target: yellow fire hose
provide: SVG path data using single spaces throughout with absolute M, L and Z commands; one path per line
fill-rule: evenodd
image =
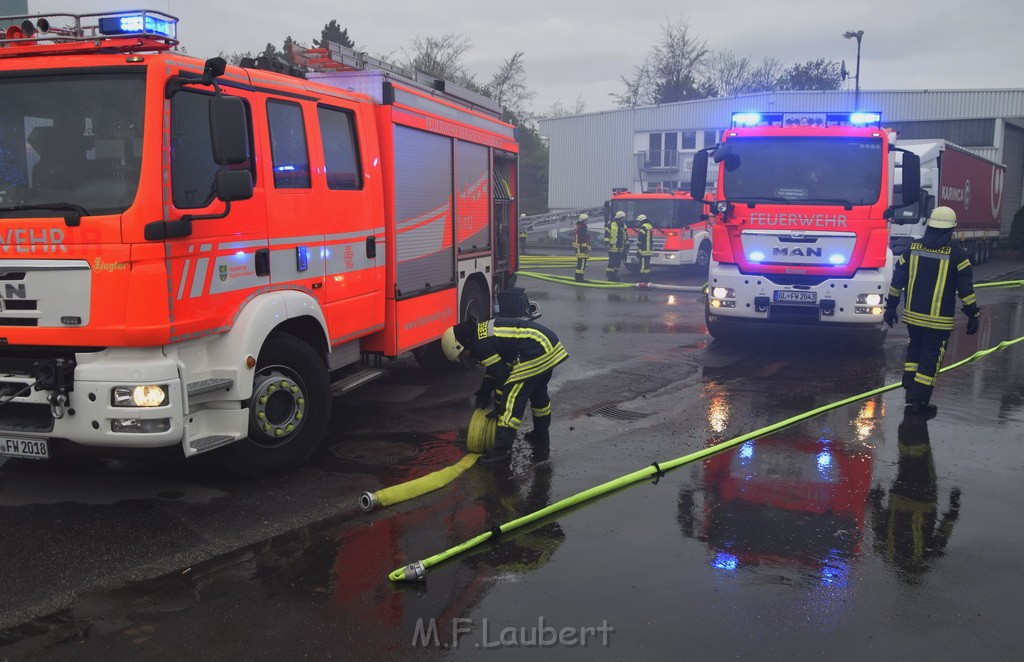
M 359 498 L 359 504 L 363 511 L 368 512 L 377 507 L 385 507 L 424 495 L 447 485 L 476 463 L 481 454 L 493 449 L 496 431 L 496 420 L 487 416 L 487 410 L 476 409 L 472 415 L 467 436 L 467 455 L 455 464 L 407 482 L 372 492 L 364 492 Z
M 496 527 L 445 551 L 394 570 L 389 575 L 390 581 L 424 580 L 428 569 L 474 548 L 498 535 L 505 534 L 557 513 L 646 479 L 660 477 L 668 471 L 727 450 L 752 439 L 779 431 L 799 422 L 837 408 L 860 401 L 903 386 L 900 381 L 837 401 L 706 448 L 663 463 L 654 462 L 649 466 L 581 492 L 536 511 Z M 979 351 L 964 359 L 941 369 L 940 374 L 952 370 L 1023 341 L 1024 336 Z M 1024 280 L 979 284 L 974 287 L 1024 287 Z

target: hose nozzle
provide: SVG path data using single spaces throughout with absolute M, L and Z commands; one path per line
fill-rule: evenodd
M 404 573 L 407 580 L 424 581 L 426 574 L 426 569 L 422 561 L 416 561 L 416 562 L 409 564 L 405 569 Z

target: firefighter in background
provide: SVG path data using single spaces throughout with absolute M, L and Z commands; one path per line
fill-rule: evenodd
M 583 282 L 586 268 L 591 248 L 590 236 L 587 224 L 589 216 L 584 213 L 579 215 L 573 235 L 573 247 L 575 251 L 576 262 L 575 279 L 578 282 Z
M 605 229 L 605 244 L 608 251 L 608 260 L 606 270 L 607 280 L 616 282 L 620 281 L 619 269 L 626 255 L 627 247 L 627 237 L 626 214 L 622 211 L 617 211 L 611 221 Z
M 641 275 L 651 273 L 651 261 L 653 254 L 653 226 L 644 214 L 639 214 L 636 219 L 638 257 L 639 261 Z
M 523 227 L 523 224 L 527 216 L 525 213 L 521 213 L 519 217 L 518 232 L 518 236 L 520 249 L 520 253 L 524 252 L 526 244 L 527 234 Z
M 482 384 L 476 393 L 477 408 L 488 408 L 494 399 L 494 411 L 488 415 L 497 419 L 494 448 L 480 458 L 480 463 L 509 466 L 514 439 L 529 401 L 534 427 L 524 438 L 542 454 L 550 442 L 551 402 L 547 389 L 554 367 L 566 360 L 568 354 L 555 333 L 537 322 L 515 318 L 497 318 L 479 324 L 473 317 L 446 330 L 442 336 L 442 348 L 448 360 L 457 361 L 470 356 L 486 368 Z
M 888 504 L 883 504 L 884 490 L 880 485 L 872 489 L 869 498 L 875 549 L 885 560 L 907 575 L 905 579 L 912 580 L 914 575 L 927 570 L 929 560 L 942 556 L 958 517 L 960 506 L 960 490 L 953 487 L 949 496 L 949 509 L 940 517 L 938 513 L 938 489 L 927 425 L 927 417 L 908 413 L 898 427 L 898 465 L 896 477 L 888 493 Z
M 935 414 L 937 408 L 930 399 L 954 323 L 956 295 L 961 299 L 963 313 L 968 316 L 967 335 L 973 335 L 979 328 L 979 312 L 973 287 L 971 263 L 964 249 L 950 241 L 957 221 L 955 212 L 950 207 L 938 206 L 931 212 L 924 235 L 909 247 L 897 258 L 883 318 L 890 328 L 897 322 L 896 308 L 905 290 L 904 317 L 910 338 L 904 366 L 903 385 L 906 390 L 906 403 L 917 413 Z

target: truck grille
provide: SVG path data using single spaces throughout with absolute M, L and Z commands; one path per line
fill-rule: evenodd
M 8 402 L 0 407 L 0 429 L 13 432 L 49 432 L 53 430 L 54 422 L 49 405 L 28 403 Z

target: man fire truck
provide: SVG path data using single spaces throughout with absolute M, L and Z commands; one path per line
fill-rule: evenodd
M 605 205 L 605 225 L 619 211 L 625 212 L 627 221 L 632 224 L 639 215 L 645 215 L 654 228 L 651 266 L 686 267 L 693 265 L 699 270 L 707 270 L 711 254 L 711 241 L 704 206 L 687 192 L 680 191 L 661 193 L 631 193 L 626 189 L 616 188 Z M 637 234 L 635 228 L 629 232 L 629 248 L 627 252 L 626 268 L 635 273 L 640 271 L 640 263 L 637 251 Z
M 96 448 L 100 453 L 179 446 L 187 457 L 219 448 L 229 466 L 246 475 L 261 475 L 296 467 L 313 452 L 327 428 L 333 396 L 380 375 L 381 358 L 412 351 L 428 364 L 444 330 L 462 319 L 491 317 L 492 301 L 511 283 L 516 261 L 517 142 L 514 127 L 501 121 L 498 105 L 465 89 L 435 81 L 418 82 L 398 69 L 344 49 L 305 51 L 306 65 L 324 70 L 304 77 L 287 75 L 295 67 L 263 58 L 230 68 L 219 57 L 205 62 L 175 52 L 177 19 L 165 13 L 146 11 L 5 17 L 0 49 L 0 358 L 0 455 L 35 459 Z
M 895 150 L 903 152 L 904 191 L 918 191 L 919 165 L 916 155 L 893 146 L 894 135 L 881 127 L 881 113 L 850 113 L 736 113 L 719 146 L 695 153 L 690 191 L 700 200 L 705 190 L 709 153 L 719 165 L 717 200 L 712 203 L 712 255 L 706 311 L 707 331 L 717 339 L 741 328 L 768 325 L 814 325 L 824 328 L 860 331 L 879 341 L 884 338 L 883 305 L 894 263 L 888 246 L 887 219 L 892 216 L 891 184 Z M 905 205 L 917 203 L 911 192 L 901 202 Z

